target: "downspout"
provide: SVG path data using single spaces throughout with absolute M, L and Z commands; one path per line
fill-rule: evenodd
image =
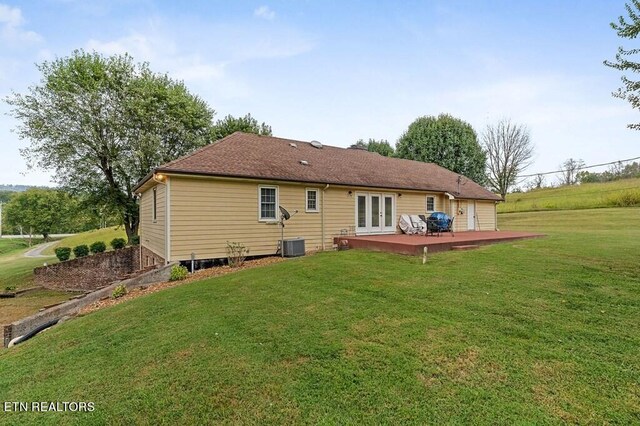
M 143 268 L 142 244 L 142 240 L 140 237 L 142 229 L 142 222 L 143 224 L 142 215 L 141 194 L 136 194 L 136 199 L 138 200 L 139 206 L 139 216 L 138 235 L 139 245 L 138 243 L 139 261 L 139 269 L 142 270 Z
M 321 231 L 322 245 L 322 249 L 324 252 L 326 248 L 325 243 L 325 218 L 324 214 L 325 208 L 325 191 L 329 188 L 330 184 L 326 184 L 326 185 L 322 190 L 321 216 Z
M 171 180 L 171 179 L 168 175 L 166 178 L 165 203 L 165 210 L 166 208 L 165 217 L 165 264 L 169 264 L 171 261 L 171 242 L 170 233 L 171 229 L 170 226 L 171 222 L 170 211 Z

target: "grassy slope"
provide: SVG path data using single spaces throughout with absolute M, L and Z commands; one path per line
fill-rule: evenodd
M 20 289 L 31 287 L 33 283 L 33 268 L 40 266 L 45 262 L 51 263 L 57 262 L 57 258 L 26 258 L 22 255 L 29 249 L 27 241 L 23 240 L 14 240 L 0 239 L 0 292 L 4 292 L 7 287 L 14 287 Z M 6 299 L 0 299 L 0 325 L 6 324 L 36 312 L 44 306 L 60 302 L 69 298 L 71 294 L 64 292 L 43 290 L 22 295 L 16 298 Z
M 632 423 L 640 420 L 640 372 L 638 316 L 640 309 L 640 209 L 608 210 L 606 222 L 599 216 L 603 211 L 554 212 L 556 222 L 549 223 L 546 212 L 500 216 L 502 229 L 533 228 L 550 232 L 547 238 L 491 246 L 469 252 L 450 252 L 433 255 L 424 267 L 417 258 L 359 251 L 326 253 L 178 287 L 128 302 L 61 325 L 10 351 L 0 353 L 0 401 L 96 401 L 94 414 L 13 414 L 0 417 L 0 422 L 93 424 L 106 421 L 118 423 L 259 422 L 292 423 L 514 423 L 591 422 Z
M 627 179 L 604 183 L 595 183 L 536 190 L 525 193 L 508 194 L 505 203 L 498 204 L 498 213 L 522 211 L 588 209 L 594 208 L 640 206 L 640 178 L 635 179 Z
M 42 266 L 44 262 L 53 262 L 58 261 L 54 258 L 26 258 L 22 255 L 29 249 L 27 241 L 21 240 L 12 240 L 0 239 L 0 291 L 4 291 L 5 287 L 10 286 L 14 286 L 18 289 L 28 287 L 32 285 L 33 267 Z
M 112 227 L 110 228 L 106 228 L 84 232 L 60 240 L 56 245 L 51 247 L 44 251 L 44 254 L 54 255 L 55 247 L 68 247 L 72 248 L 79 245 L 84 244 L 89 246 L 96 241 L 102 241 L 106 244 L 108 249 L 110 249 L 110 242 L 115 238 L 126 238 L 126 233 L 122 227 Z

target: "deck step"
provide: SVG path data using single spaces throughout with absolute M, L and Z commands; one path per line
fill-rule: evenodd
M 471 250 L 479 248 L 479 245 L 474 244 L 470 244 L 468 245 L 461 245 L 453 246 L 452 245 L 451 250 Z

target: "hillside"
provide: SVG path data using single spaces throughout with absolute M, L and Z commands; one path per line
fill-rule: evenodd
M 482 424 L 633 423 L 637 421 L 640 366 L 637 315 L 640 304 L 640 208 L 563 212 L 518 213 L 501 217 L 501 228 L 533 227 L 550 235 L 545 238 L 496 245 L 469 252 L 448 252 L 431 255 L 426 266 L 414 257 L 360 251 L 328 252 L 188 284 L 145 296 L 69 321 L 13 349 L 0 352 L 0 401 L 92 401 L 97 409 L 91 413 L 5 413 L 0 423 L 43 424 L 194 424 L 211 423 L 234 424 L 434 424 L 449 423 Z
M 96 241 L 101 241 L 105 243 L 108 249 L 110 249 L 110 242 L 115 238 L 124 238 L 126 241 L 126 233 L 122 227 L 109 227 L 101 229 L 93 230 L 79 233 L 61 240 L 54 245 L 44 250 L 43 254 L 47 254 L 54 255 L 55 247 L 67 247 L 72 248 L 78 245 L 85 244 L 89 246 Z
M 592 183 L 554 188 L 545 188 L 524 193 L 513 193 L 507 195 L 506 202 L 498 204 L 498 213 L 505 213 L 521 211 L 562 210 L 587 209 L 595 208 L 640 206 L 640 178 L 634 178 L 602 183 Z

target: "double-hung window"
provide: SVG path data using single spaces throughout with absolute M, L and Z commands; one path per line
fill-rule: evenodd
M 259 221 L 273 221 L 277 220 L 277 206 L 278 198 L 277 187 L 273 186 L 259 186 Z
M 317 212 L 319 211 L 318 204 L 318 190 L 316 189 L 306 189 L 306 212 Z
M 435 211 L 435 197 L 431 196 L 427 196 L 426 199 L 426 210 L 427 212 L 431 212 Z

